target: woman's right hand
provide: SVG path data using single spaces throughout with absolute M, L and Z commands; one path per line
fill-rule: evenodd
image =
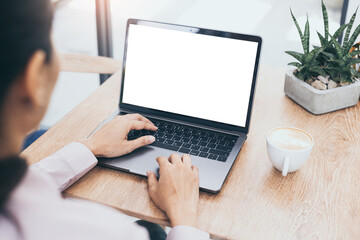
M 191 161 L 190 156 L 186 154 L 181 157 L 177 154 L 172 154 L 168 159 L 165 157 L 159 157 L 156 159 L 160 168 L 159 174 L 160 176 L 158 180 L 154 172 L 147 171 L 149 190 L 149 196 L 159 208 L 166 212 L 170 220 L 173 227 L 180 225 L 185 225 L 197 227 L 198 221 L 197 211 L 199 195 L 199 171 L 197 167 L 191 165 Z

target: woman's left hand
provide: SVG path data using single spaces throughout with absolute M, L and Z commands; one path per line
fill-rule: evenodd
M 154 131 L 158 129 L 151 121 L 144 117 L 138 114 L 127 114 L 129 115 L 118 116 L 113 119 L 109 123 L 105 124 L 88 138 L 77 141 L 82 143 L 90 149 L 95 156 L 100 157 L 108 157 L 108 158 L 121 156 L 127 154 L 140 147 L 150 144 L 155 141 L 155 136 L 144 136 L 134 140 L 129 141 L 127 138 L 128 133 L 132 130 L 140 130 L 144 129 Z

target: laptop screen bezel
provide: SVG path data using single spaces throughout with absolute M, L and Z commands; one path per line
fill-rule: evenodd
M 136 19 L 127 19 L 126 36 L 124 48 L 122 75 L 119 108 L 123 110 L 129 110 L 133 112 L 140 112 L 138 113 L 153 115 L 165 118 L 175 119 L 180 121 L 187 122 L 219 129 L 227 130 L 227 131 L 247 133 L 249 132 L 250 122 L 257 78 L 262 39 L 258 36 L 213 30 L 195 27 L 164 23 L 144 20 Z M 187 32 L 195 34 L 201 34 L 220 37 L 249 41 L 258 43 L 256 56 L 255 60 L 253 76 L 246 120 L 246 123 L 244 127 L 198 118 L 175 113 L 168 112 L 150 108 L 138 106 L 123 102 L 124 83 L 126 72 L 126 63 L 128 40 L 128 35 L 130 24 L 138 25 L 142 25 L 163 28 Z

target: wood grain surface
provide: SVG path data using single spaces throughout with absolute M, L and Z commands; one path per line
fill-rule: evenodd
M 114 59 L 100 56 L 91 56 L 82 54 L 64 53 L 59 54 L 61 66 L 61 70 L 63 71 L 80 72 L 95 73 L 108 74 L 112 74 L 118 71 L 122 66 L 122 62 Z
M 213 238 L 243 239 L 360 239 L 360 124 L 359 105 L 343 110 L 319 116 L 312 115 L 285 96 L 283 90 L 285 70 L 262 66 L 259 76 L 249 136 L 224 185 L 222 191 L 218 194 L 201 193 L 199 205 L 200 228 L 211 233 Z M 116 208 L 129 215 L 169 226 L 167 218 L 148 198 L 146 178 L 99 167 L 96 167 L 66 191 L 66 195 L 96 201 Z M 116 107 L 118 102 L 121 72 L 117 72 L 114 76 L 21 154 L 31 163 L 38 161 L 77 139 L 85 137 L 97 127 Z M 266 152 L 266 133 L 271 128 L 282 125 L 299 127 L 311 133 L 315 141 L 313 151 L 308 161 L 300 170 L 285 177 L 272 167 Z

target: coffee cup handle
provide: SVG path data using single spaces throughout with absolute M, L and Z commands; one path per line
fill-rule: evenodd
M 287 175 L 289 167 L 289 159 L 290 161 L 289 157 L 285 157 L 283 166 L 282 171 L 282 175 L 285 176 Z

